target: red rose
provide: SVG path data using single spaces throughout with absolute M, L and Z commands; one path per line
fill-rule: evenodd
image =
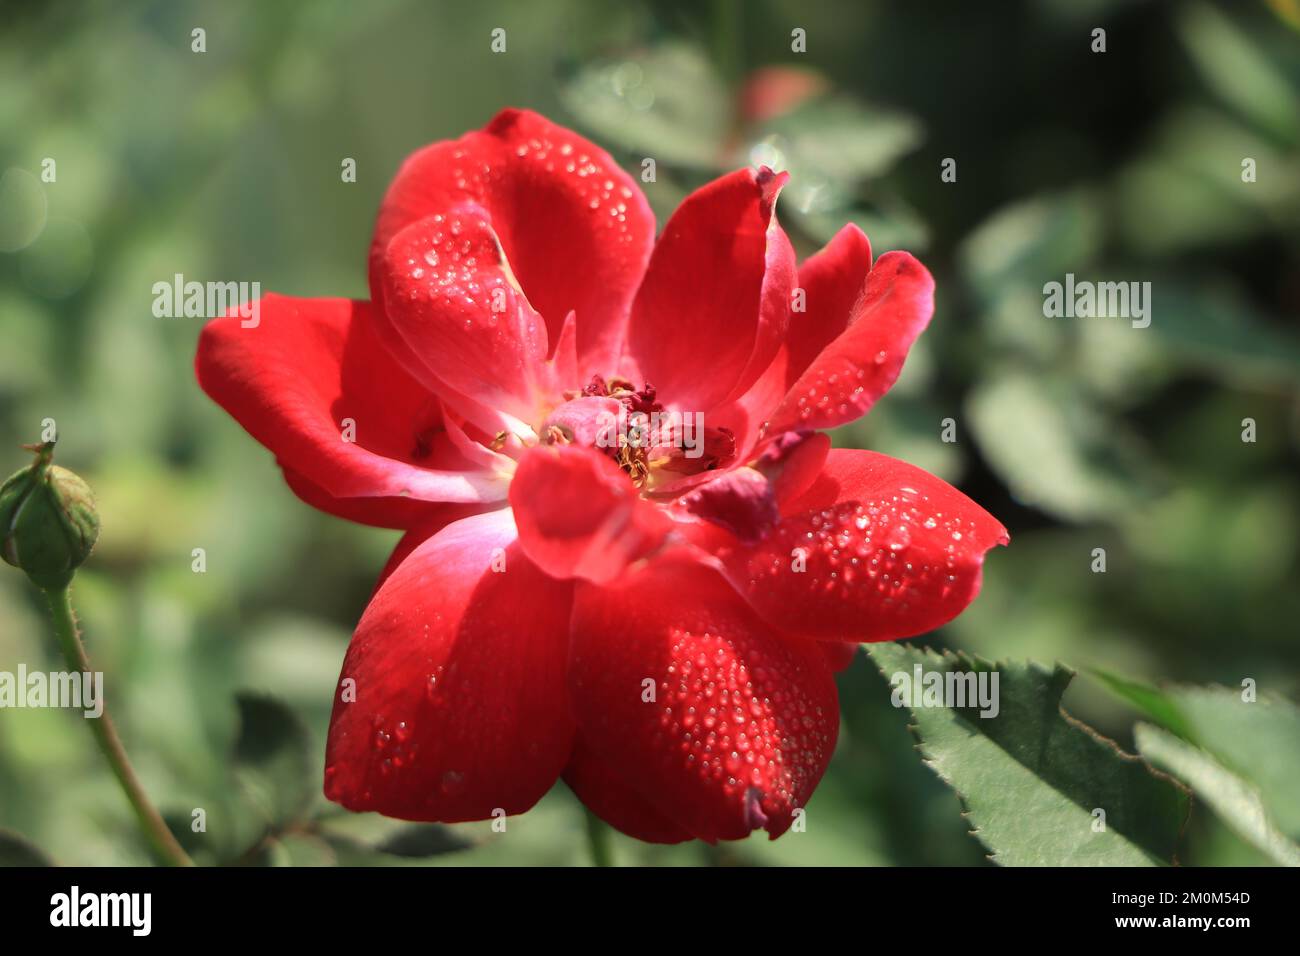
M 347 651 L 336 701 L 329 734 L 325 794 L 346 807 L 415 820 L 458 822 L 526 811 L 562 776 L 589 808 L 623 832 L 651 841 L 739 839 L 759 827 L 779 836 L 812 795 L 835 746 L 839 717 L 834 675 L 856 643 L 917 635 L 949 621 L 977 594 L 984 552 L 1009 538 L 997 520 L 937 477 L 881 454 L 830 449 L 822 430 L 857 419 L 889 388 L 932 311 L 932 277 L 910 254 L 892 251 L 873 261 L 865 234 L 851 225 L 800 267 L 773 211 L 786 175 L 746 169 L 722 177 L 687 197 L 655 242 L 653 217 L 637 185 L 600 148 L 528 111 L 505 110 L 482 131 L 422 149 L 404 163 L 379 212 L 369 263 L 371 302 L 267 296 L 252 327 L 233 314 L 207 324 L 198 347 L 200 385 L 278 458 L 290 486 L 306 501 L 337 516 L 405 531 Z

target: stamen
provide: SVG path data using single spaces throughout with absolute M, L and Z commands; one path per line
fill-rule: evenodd
M 581 389 L 581 395 L 589 397 L 608 397 L 619 401 L 628 411 L 630 421 L 642 420 L 651 413 L 663 410 L 661 404 L 656 401 L 656 388 L 647 382 L 639 391 L 631 381 L 616 376 L 605 379 L 595 374 L 588 384 Z M 641 488 L 649 480 L 651 469 L 648 459 L 649 442 L 632 440 L 628 435 L 619 434 L 616 447 L 607 448 L 607 452 L 629 476 L 636 487 Z
M 638 488 L 642 488 L 650 476 L 650 467 L 646 460 L 646 449 L 640 447 L 629 442 L 625 436 L 619 436 L 619 447 L 616 452 L 615 459 L 621 469 L 627 472 L 633 483 Z

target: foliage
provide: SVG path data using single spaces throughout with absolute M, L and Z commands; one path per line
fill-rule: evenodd
M 1296 32 L 1262 4 L 1190 3 L 1024 3 L 1013 17 L 975 15 L 975 4 L 753 3 L 729 27 L 718 5 L 557 0 L 543 4 L 416 2 L 206 5 L 159 1 L 139 4 L 14 5 L 0 46 L 0 446 L 12 471 L 48 416 L 59 422 L 60 458 L 96 490 L 102 522 L 101 543 L 74 586 L 92 660 L 107 673 L 122 734 L 145 784 L 200 863 L 445 865 L 586 863 L 581 811 L 562 785 L 500 835 L 487 823 L 428 828 L 341 812 L 318 795 L 331 694 L 346 642 L 396 536 L 317 515 L 287 491 L 271 458 L 197 392 L 191 366 L 198 321 L 151 316 L 151 285 L 174 274 L 247 280 L 290 295 L 366 295 L 365 253 L 375 209 L 397 164 L 414 147 L 479 126 L 502 105 L 530 106 L 592 134 L 639 175 L 641 156 L 658 156 L 658 178 L 644 188 L 661 221 L 686 192 L 732 165 L 761 160 L 792 170 L 778 213 L 805 256 L 847 220 L 861 223 L 877 252 L 907 247 L 936 274 L 937 314 L 893 393 L 836 441 L 901 456 L 956 482 L 1010 528 L 1013 545 L 989 555 L 983 593 L 966 614 L 924 639 L 942 658 L 902 645 L 861 655 L 840 679 L 844 723 L 839 751 L 808 810 L 808 831 L 714 848 L 645 846 L 615 837 L 615 862 L 663 864 L 966 864 L 1119 860 L 1202 865 L 1293 862 L 1300 831 L 1296 733 L 1300 534 L 1300 64 Z M 0 862 L 148 863 L 126 807 L 81 728 L 59 711 L 15 710 L 0 717 Z M 882 674 L 909 660 L 976 668 L 1006 660 L 1006 715 L 993 723 L 948 710 L 894 708 Z M 1123 320 L 1045 318 L 1042 286 L 1065 276 L 1153 282 L 1153 323 L 1143 330 Z M 0 670 L 55 661 L 41 609 L 20 574 L 0 575 Z M 749 71 L 778 63 L 817 74 L 819 92 L 775 117 L 744 116 L 738 91 Z M 1108 28 L 1109 52 L 1088 51 L 1094 17 Z M 510 29 L 509 55 L 488 53 L 489 30 Z M 1061 751 L 1027 754 L 1030 733 L 1045 732 Z M 1104 835 L 1091 832 L 1090 806 L 1113 806 Z M 808 54 L 790 52 L 791 23 L 808 31 Z M 208 53 L 189 52 L 193 26 L 207 29 Z M 44 157 L 58 157 L 57 182 L 37 179 Z M 357 159 L 357 183 L 340 182 L 341 158 Z M 1008 821 L 1009 801 L 1024 797 L 1022 826 Z M 1242 158 L 1257 160 L 1257 182 L 1241 181 Z M 938 177 L 947 157 L 958 160 L 955 184 Z M 940 441 L 941 420 L 952 417 L 958 441 Z M 1260 689 L 1254 705 L 1239 697 L 1246 678 Z M 195 547 L 206 549 L 206 572 L 191 571 Z M 206 810 L 207 832 L 193 832 L 193 809 Z

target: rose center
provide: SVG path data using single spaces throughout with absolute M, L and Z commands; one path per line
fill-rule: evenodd
M 703 413 L 664 408 L 653 385 L 647 383 L 640 389 L 626 379 L 594 377 L 584 388 L 565 393 L 566 401 L 551 412 L 538 433 L 545 444 L 575 444 L 594 448 L 613 459 L 639 489 L 650 492 L 668 489 L 680 478 L 728 465 L 736 453 L 734 436 L 729 429 L 706 427 Z

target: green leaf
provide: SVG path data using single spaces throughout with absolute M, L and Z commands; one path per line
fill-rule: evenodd
M 340 861 L 339 855 L 328 840 L 312 833 L 290 833 L 276 839 L 270 844 L 267 863 L 272 866 L 295 867 L 329 867 L 338 865 Z
M 1090 673 L 1113 693 L 1179 736 L 1190 739 L 1192 735 L 1191 726 L 1172 700 L 1160 690 L 1141 683 L 1123 678 L 1100 669 L 1090 669 Z
M 334 857 L 333 865 L 344 867 L 404 866 L 410 864 L 407 860 L 380 852 L 349 836 L 329 831 L 321 831 L 320 838 L 326 843 Z M 278 857 L 276 863 L 284 857 Z
M 1229 770 L 1204 751 L 1163 730 L 1147 724 L 1139 724 L 1135 731 L 1138 748 L 1145 758 L 1187 783 L 1232 830 L 1282 865 L 1300 867 L 1300 847 L 1286 838 L 1269 817 L 1258 790 L 1241 777 Z
M 1035 293 L 1041 306 L 1041 287 L 1049 280 L 1063 281 L 1066 272 L 1077 272 L 1092 261 L 1100 248 L 1104 231 L 1104 205 L 1092 190 L 1080 188 L 1067 193 L 1024 200 L 1002 207 L 974 230 L 959 248 L 959 261 L 963 272 L 982 301 L 990 302 L 1003 295 L 1010 286 L 1025 285 Z
M 640 54 L 615 61 L 600 62 L 580 70 L 560 88 L 560 100 L 578 122 L 600 140 L 615 144 L 627 152 L 654 157 L 658 162 L 707 169 L 718 168 L 724 157 L 724 146 L 731 122 L 731 104 L 719 77 L 695 48 L 685 44 L 667 43 Z
M 1176 686 L 1155 688 L 1094 671 L 1106 686 L 1171 732 L 1203 750 L 1211 758 L 1254 788 L 1281 830 L 1292 837 L 1300 836 L 1300 709 L 1285 699 L 1266 696 L 1246 700 L 1240 691 L 1229 688 Z
M 1262 128 L 1290 142 L 1297 138 L 1297 119 L 1300 115 L 1300 101 L 1284 73 L 1275 68 L 1267 54 L 1227 16 L 1209 4 L 1197 3 L 1184 7 L 1177 21 L 1178 31 L 1194 63 L 1215 93 Z
M 1219 380 L 1247 389 L 1257 389 L 1269 385 L 1294 389 L 1300 382 L 1300 338 L 1287 331 L 1283 323 L 1270 321 L 1249 306 L 1236 290 L 1182 284 L 1172 281 L 1155 283 L 1157 314 L 1150 327 L 1161 347 L 1172 356 L 1197 367 Z
M 241 789 L 268 825 L 279 829 L 301 818 L 316 791 L 312 780 L 309 733 L 295 714 L 279 701 L 266 696 L 240 692 L 236 698 L 239 711 L 239 729 L 232 757 L 234 772 Z
M 850 206 L 837 206 L 823 210 L 811 207 L 806 211 L 796 204 L 784 206 L 780 215 L 787 217 L 794 226 L 821 244 L 828 242 L 848 223 L 856 224 L 867 235 L 875 252 L 899 249 L 920 253 L 926 249 L 930 240 L 929 229 L 916 211 L 895 197 L 883 197 L 878 203 L 862 203 Z
M 330 846 L 339 866 L 419 866 L 445 862 L 445 857 L 474 849 L 477 844 L 472 835 L 473 827 L 454 827 L 438 824 L 411 824 L 385 818 L 375 814 L 352 814 L 331 806 L 324 810 L 304 829 Z
M 1154 126 L 1143 149 L 1116 174 L 1110 205 L 1114 215 L 1110 221 L 1126 247 L 1142 261 L 1170 257 L 1196 250 L 1217 249 L 1243 242 L 1269 230 L 1285 234 L 1291 230 L 1300 196 L 1300 184 L 1294 171 L 1295 158 L 1222 112 L 1200 105 L 1176 106 Z M 1256 181 L 1243 182 L 1243 159 L 1254 159 L 1257 171 Z M 1160 317 L 1168 314 L 1163 294 L 1157 293 Z M 1166 284 L 1162 279 L 1154 287 L 1161 291 Z
M 923 137 L 923 128 L 915 118 L 906 113 L 868 105 L 843 94 L 813 100 L 777 117 L 764 128 L 772 145 L 783 154 L 786 166 L 796 180 L 821 180 L 831 187 L 842 187 L 883 175 L 904 155 L 917 148 Z
M 1293 837 L 1300 837 L 1300 709 L 1288 701 L 1262 695 L 1256 700 L 1243 700 L 1240 692 L 1229 688 L 1179 688 L 1173 692 L 1173 698 L 1192 726 L 1195 741 L 1232 769 L 1243 775 L 1258 788 L 1266 805 L 1284 831 Z
M 391 835 L 375 847 L 377 852 L 398 857 L 416 859 L 432 857 L 467 849 L 475 845 L 458 835 L 449 828 L 438 824 L 419 824 L 404 827 Z
M 217 826 L 195 832 L 193 811 L 173 808 L 162 811 L 165 823 L 185 851 L 197 866 L 210 866 L 222 864 L 236 858 L 244 848 L 240 843 L 249 835 L 241 832 L 241 826 Z M 205 811 L 211 810 L 214 817 L 229 819 L 227 806 L 204 807 Z
M 0 829 L 0 867 L 51 867 L 56 864 L 38 847 L 19 834 L 9 830 Z
M 889 403 L 883 403 L 872 410 L 872 414 L 832 432 L 832 439 L 837 447 L 866 448 L 909 462 L 953 484 L 958 484 L 965 465 L 962 449 L 959 444 L 934 441 L 938 425 L 945 415 L 944 408 L 924 397 Z M 914 355 L 908 355 L 911 362 L 920 350 L 913 348 Z
M 1190 802 L 1184 789 L 1062 711 L 1061 698 L 1074 673 L 1059 664 L 1052 669 L 1032 662 L 991 664 L 983 659 L 925 650 L 898 644 L 876 644 L 867 651 L 891 684 L 899 673 L 911 676 L 918 665 L 928 674 L 997 674 L 997 715 L 981 718 L 979 707 L 911 707 L 919 749 L 929 766 L 958 793 L 977 838 L 990 850 L 993 861 L 1005 865 L 1154 865 L 1173 861 Z M 1104 829 L 1094 829 L 1096 809 L 1105 810 Z
M 968 415 L 982 453 L 1020 501 L 1072 522 L 1121 517 L 1151 499 L 1158 482 L 1143 450 L 1120 423 L 1103 415 L 1085 396 L 1059 379 L 1010 369 L 1002 374 L 988 376 L 968 397 Z

